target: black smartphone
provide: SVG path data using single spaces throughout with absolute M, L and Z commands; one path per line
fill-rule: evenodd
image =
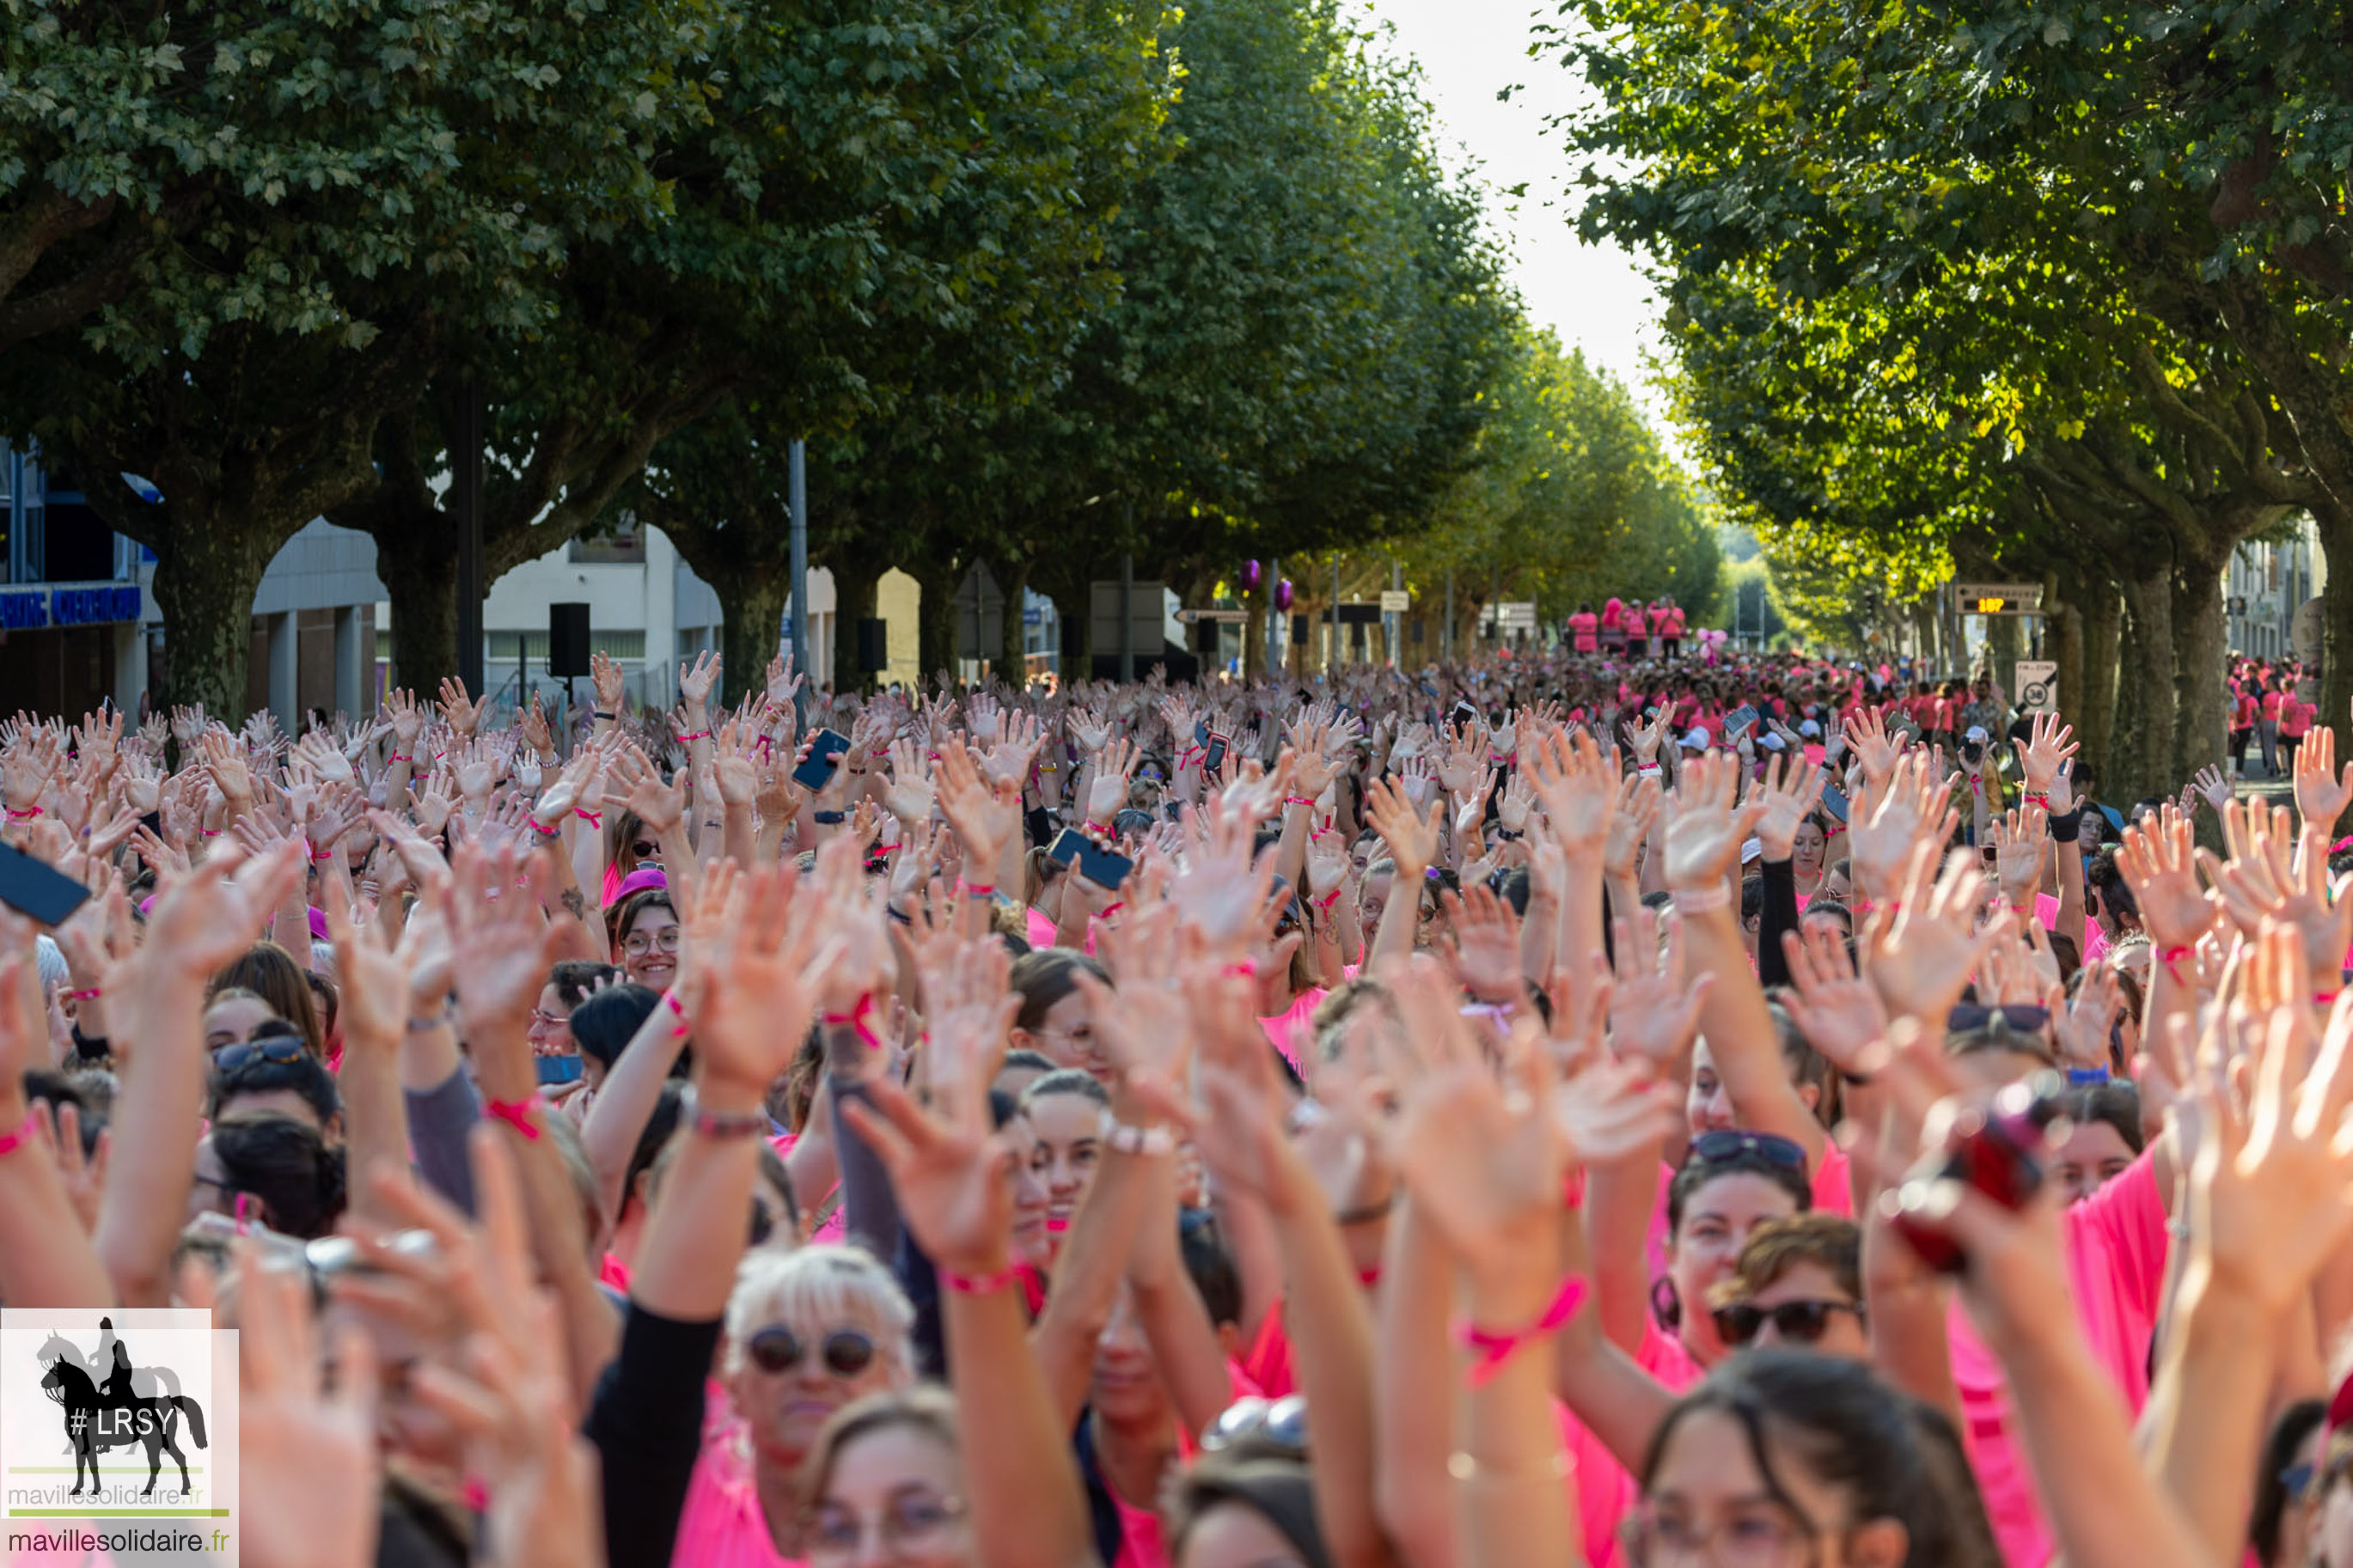
M 1453 721 L 1458 724 L 1466 723 L 1475 723 L 1480 717 L 1478 709 L 1472 703 L 1466 700 L 1458 701 L 1452 712 Z
M 1214 777 L 1221 767 L 1226 758 L 1228 750 L 1228 737 L 1212 732 L 1207 736 L 1203 769 L 1205 775 Z
M 65 922 L 90 895 L 90 889 L 38 859 L 6 846 L 0 846 L 0 902 L 42 925 L 54 927 Z
M 584 1058 L 577 1055 L 537 1056 L 534 1060 L 538 1082 L 543 1085 L 561 1085 L 578 1081 L 584 1075 Z
M 1131 859 L 1102 848 L 1082 831 L 1064 827 L 1049 848 L 1050 858 L 1067 867 L 1072 867 L 1088 880 L 1107 890 L 1116 891 L 1134 868 Z
M 795 782 L 812 794 L 819 793 L 832 781 L 838 765 L 834 760 L 849 749 L 850 742 L 848 737 L 828 728 L 820 730 L 814 738 L 807 757 L 796 768 L 792 776 Z
M 1840 822 L 1848 822 L 1850 806 L 1848 798 L 1841 788 L 1836 784 L 1825 784 L 1821 797 L 1821 803 L 1824 808 Z

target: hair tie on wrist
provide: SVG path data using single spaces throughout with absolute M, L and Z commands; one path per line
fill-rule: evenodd
M 860 997 L 856 1007 L 849 1013 L 826 1013 L 822 1020 L 828 1027 L 849 1027 L 870 1049 L 881 1049 L 885 1042 L 872 1027 L 870 1021 L 875 1010 L 873 994 L 870 992 Z
M 1518 1331 L 1502 1331 L 1482 1329 L 1464 1320 L 1455 1329 L 1456 1342 L 1475 1355 L 1468 1375 L 1471 1387 L 1482 1388 L 1494 1378 L 1515 1353 L 1528 1344 L 1560 1329 L 1575 1313 L 1588 1293 L 1588 1281 L 1581 1276 L 1573 1274 L 1565 1279 L 1551 1303 L 1533 1324 Z
M 967 1276 L 943 1268 L 937 1271 L 940 1281 L 952 1293 L 976 1296 L 999 1293 L 1012 1287 L 1018 1279 L 1018 1269 L 1009 1266 L 993 1273 L 978 1276 Z
M 505 1101 L 495 1100 L 485 1100 L 484 1108 L 488 1114 L 509 1124 L 527 1141 L 535 1142 L 541 1138 L 542 1131 L 533 1114 L 533 1106 L 532 1101 Z
M 79 1001 L 99 999 L 102 994 L 100 987 L 92 986 L 69 990 L 64 993 L 66 999 Z

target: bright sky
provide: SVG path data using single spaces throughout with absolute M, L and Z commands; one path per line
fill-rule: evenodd
M 1545 121 L 1575 103 L 1582 84 L 1550 55 L 1532 59 L 1525 52 L 1539 0 L 1371 0 L 1374 16 L 1395 26 L 1398 48 L 1419 60 L 1450 160 L 1476 163 L 1490 191 L 1490 214 L 1511 246 L 1516 282 L 1532 318 L 1627 384 L 1662 426 L 1659 399 L 1648 385 L 1643 353 L 1655 351 L 1656 305 L 1630 252 L 1584 245 L 1572 229 L 1563 191 L 1573 170 L 1556 135 L 1546 134 Z M 1503 193 L 1525 181 L 1526 195 L 1516 201 Z M 1519 86 L 1507 102 L 1496 99 L 1505 86 Z

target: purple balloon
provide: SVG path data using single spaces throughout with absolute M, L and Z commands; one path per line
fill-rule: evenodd
M 1283 579 L 1277 584 L 1274 592 L 1274 604 L 1278 612 L 1289 612 L 1293 606 L 1294 596 L 1294 586 L 1289 579 Z
M 1245 594 L 1253 593 L 1259 588 L 1263 577 L 1263 571 L 1261 562 L 1251 558 L 1243 563 L 1240 574 L 1241 588 Z

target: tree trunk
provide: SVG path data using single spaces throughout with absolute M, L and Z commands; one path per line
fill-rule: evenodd
M 2083 669 L 2083 613 L 2076 598 L 2074 580 L 2054 573 L 2046 574 L 2041 657 L 2053 664 L 2054 702 L 2062 715 L 2070 724 L 2075 724 L 2081 710 Z
M 2176 788 L 2207 765 L 2223 766 L 2227 754 L 2228 697 L 2226 688 L 2227 638 L 2221 564 L 2184 552 L 2173 579 L 2175 679 L 2177 697 L 2174 764 L 2168 783 Z
M 2348 712 L 2353 712 L 2353 507 L 2329 500 L 2312 508 L 2327 564 L 2331 568 L 2322 596 L 2322 662 L 2316 721 L 2335 729 L 2337 757 L 2353 757 L 2353 732 L 2348 730 Z
M 1027 684 L 1025 598 L 1033 562 L 1027 558 L 1005 563 L 1006 578 L 997 676 L 1016 691 L 1021 690 Z
M 1271 584 L 1262 576 L 1258 588 L 1241 595 L 1241 600 L 1248 616 L 1243 624 L 1242 647 L 1243 677 L 1246 681 L 1256 680 L 1264 670 L 1268 649 L 1268 621 L 1271 606 Z
M 878 614 L 881 567 L 868 560 L 836 557 L 826 561 L 836 585 L 836 608 L 834 619 L 833 689 L 837 693 L 868 689 L 872 685 L 874 675 L 861 670 L 859 657 L 859 623 Z
M 443 678 L 456 676 L 459 668 L 456 607 L 457 563 L 454 555 L 387 548 L 379 541 L 377 574 L 386 587 L 392 618 L 394 684 L 419 693 L 431 694 Z
M 959 642 L 958 588 L 963 574 L 952 564 L 934 566 L 927 563 L 913 573 L 919 584 L 918 619 L 918 665 L 921 679 L 938 672 L 955 678 L 958 660 Z
M 2016 665 L 2022 652 L 2023 617 L 2012 616 L 1989 616 L 1987 649 L 1991 676 L 2007 699 L 2015 700 L 2017 693 Z
M 166 632 L 166 667 L 157 700 L 162 706 L 202 703 L 207 713 L 234 724 L 245 716 L 254 602 L 270 554 L 250 532 L 226 520 L 200 521 L 186 515 L 190 508 L 173 502 L 177 512 L 164 547 L 159 550 L 152 587 Z
M 2174 684 L 2172 594 L 2169 571 L 2160 569 L 2147 575 L 2126 579 L 2120 586 L 2131 619 L 2127 658 L 2119 670 L 2117 717 L 2103 792 L 2112 804 L 2169 795 L 2179 784 L 2171 776 L 2174 763 L 2177 703 Z
M 790 588 L 789 572 L 739 570 L 712 579 L 723 617 L 721 642 L 723 700 L 731 706 L 739 703 L 746 694 L 765 690 L 767 663 L 778 651 L 782 620 Z
M 2069 698 L 2067 686 L 2061 685 L 2062 704 L 2077 726 L 2081 757 L 2102 760 L 2108 755 L 2116 719 L 2123 605 L 2114 586 L 2104 579 L 2085 578 L 2080 596 L 2082 673 L 2075 698 Z

